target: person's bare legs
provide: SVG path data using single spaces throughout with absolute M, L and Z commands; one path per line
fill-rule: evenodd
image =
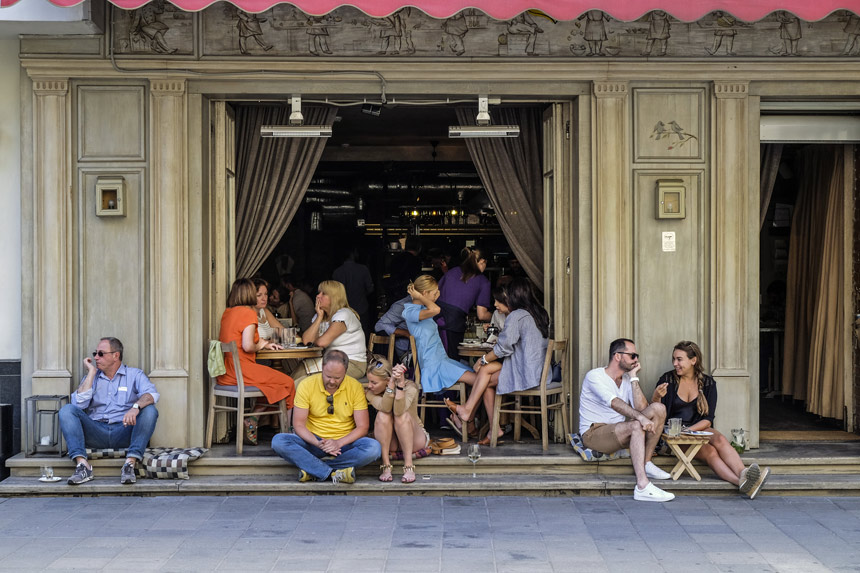
M 705 461 L 720 478 L 735 485 L 739 485 L 740 481 L 740 477 L 745 467 L 739 455 L 726 438 L 719 432 L 712 428 L 708 429 L 714 434 L 707 445 L 706 443 L 696 454 L 695 458 Z
M 477 374 L 472 390 L 467 400 L 466 404 L 457 406 L 457 414 L 461 420 L 471 420 L 474 416 L 474 412 L 489 386 L 492 375 L 498 373 L 501 369 L 501 362 L 495 361 L 483 366 Z M 488 410 L 488 414 L 492 415 L 492 410 Z
M 493 415 L 494 411 L 494 405 L 496 397 L 496 388 L 498 384 L 499 372 L 497 371 L 490 378 L 488 386 L 483 394 L 483 403 L 489 419 L 490 427 L 486 438 L 491 439 Z M 499 430 L 498 437 L 503 437 L 504 432 L 500 426 Z
M 654 423 L 654 430 L 646 433 L 645 442 L 645 457 L 644 462 L 646 463 L 651 460 L 656 447 L 663 432 L 666 416 L 666 411 L 665 407 L 661 402 L 650 404 L 641 412 Z
M 390 462 L 390 452 L 393 445 L 394 435 L 394 423 L 392 414 L 385 412 L 377 412 L 376 419 L 374 425 L 374 438 L 380 443 L 381 449 L 381 458 L 383 469 L 379 477 L 380 481 L 392 481 Z
M 402 450 L 404 461 L 404 465 L 408 466 L 412 466 L 412 456 L 414 441 L 414 437 L 413 422 L 410 414 L 406 412 L 398 416 L 394 416 L 394 430 L 398 441 L 402 446 Z
M 657 402 L 647 406 L 641 413 L 653 423 L 654 427 L 651 431 L 646 432 L 639 420 L 633 420 L 616 424 L 615 429 L 616 436 L 622 445 L 629 448 L 633 467 L 636 477 L 637 485 L 641 490 L 651 483 L 645 472 L 645 464 L 650 460 L 657 442 L 662 434 L 666 411 L 662 403 Z
M 739 485 L 739 477 L 721 458 L 719 453 L 714 447 L 709 444 L 704 444 L 694 457 L 706 462 L 709 467 L 716 473 L 719 478 L 735 485 Z
M 403 455 L 404 463 L 404 475 L 402 481 L 405 483 L 412 483 L 415 479 L 413 460 L 413 452 L 426 447 L 426 435 L 419 424 L 413 419 L 409 412 L 405 412 L 399 416 L 394 416 L 394 427 L 397 441 L 400 443 Z

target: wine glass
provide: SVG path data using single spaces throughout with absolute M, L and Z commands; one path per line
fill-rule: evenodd
M 468 458 L 473 464 L 473 478 L 476 478 L 475 465 L 481 456 L 480 447 L 478 444 L 471 444 L 468 449 Z

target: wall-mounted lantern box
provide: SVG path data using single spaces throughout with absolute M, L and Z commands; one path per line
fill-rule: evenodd
M 100 217 L 113 216 L 126 216 L 125 207 L 124 178 L 120 176 L 111 176 L 109 177 L 98 177 L 96 185 L 96 215 Z
M 662 179 L 657 181 L 657 219 L 683 219 L 686 215 L 685 203 L 686 204 L 684 181 L 680 179 Z

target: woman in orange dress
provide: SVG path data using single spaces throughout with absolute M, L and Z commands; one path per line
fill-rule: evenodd
M 275 404 L 285 398 L 287 408 L 292 408 L 295 391 L 294 381 L 290 376 L 269 367 L 256 363 L 256 352 L 263 349 L 281 349 L 281 346 L 260 338 L 257 331 L 258 317 L 255 308 L 257 301 L 257 288 L 251 279 L 237 279 L 232 286 L 221 322 L 219 340 L 224 343 L 235 341 L 237 345 L 244 382 L 248 386 L 255 386 L 265 395 L 268 405 Z M 218 377 L 218 383 L 224 385 L 236 385 L 237 381 L 232 356 L 225 356 L 226 374 Z M 257 416 L 251 416 L 245 419 L 245 437 L 247 442 L 256 445 L 257 439 Z M 258 403 L 253 411 L 260 412 L 267 410 L 267 405 Z

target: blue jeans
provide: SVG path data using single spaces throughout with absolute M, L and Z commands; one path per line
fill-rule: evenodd
M 67 404 L 60 410 L 59 417 L 61 430 L 68 446 L 68 455 L 73 460 L 77 457 L 86 458 L 86 447 L 97 449 L 111 448 L 116 449 L 127 449 L 127 456 L 141 460 L 145 449 L 155 428 L 158 412 L 153 404 L 141 409 L 133 426 L 124 426 L 122 422 L 110 423 L 92 420 L 84 410 L 72 404 Z
M 363 437 L 341 448 L 341 454 L 335 457 L 331 457 L 321 449 L 308 443 L 298 435 L 289 433 L 281 433 L 274 436 L 272 440 L 272 449 L 281 457 L 319 480 L 324 480 L 328 478 L 334 469 L 340 469 L 349 467 L 360 468 L 373 462 L 381 456 L 381 448 L 379 442 L 371 438 Z

